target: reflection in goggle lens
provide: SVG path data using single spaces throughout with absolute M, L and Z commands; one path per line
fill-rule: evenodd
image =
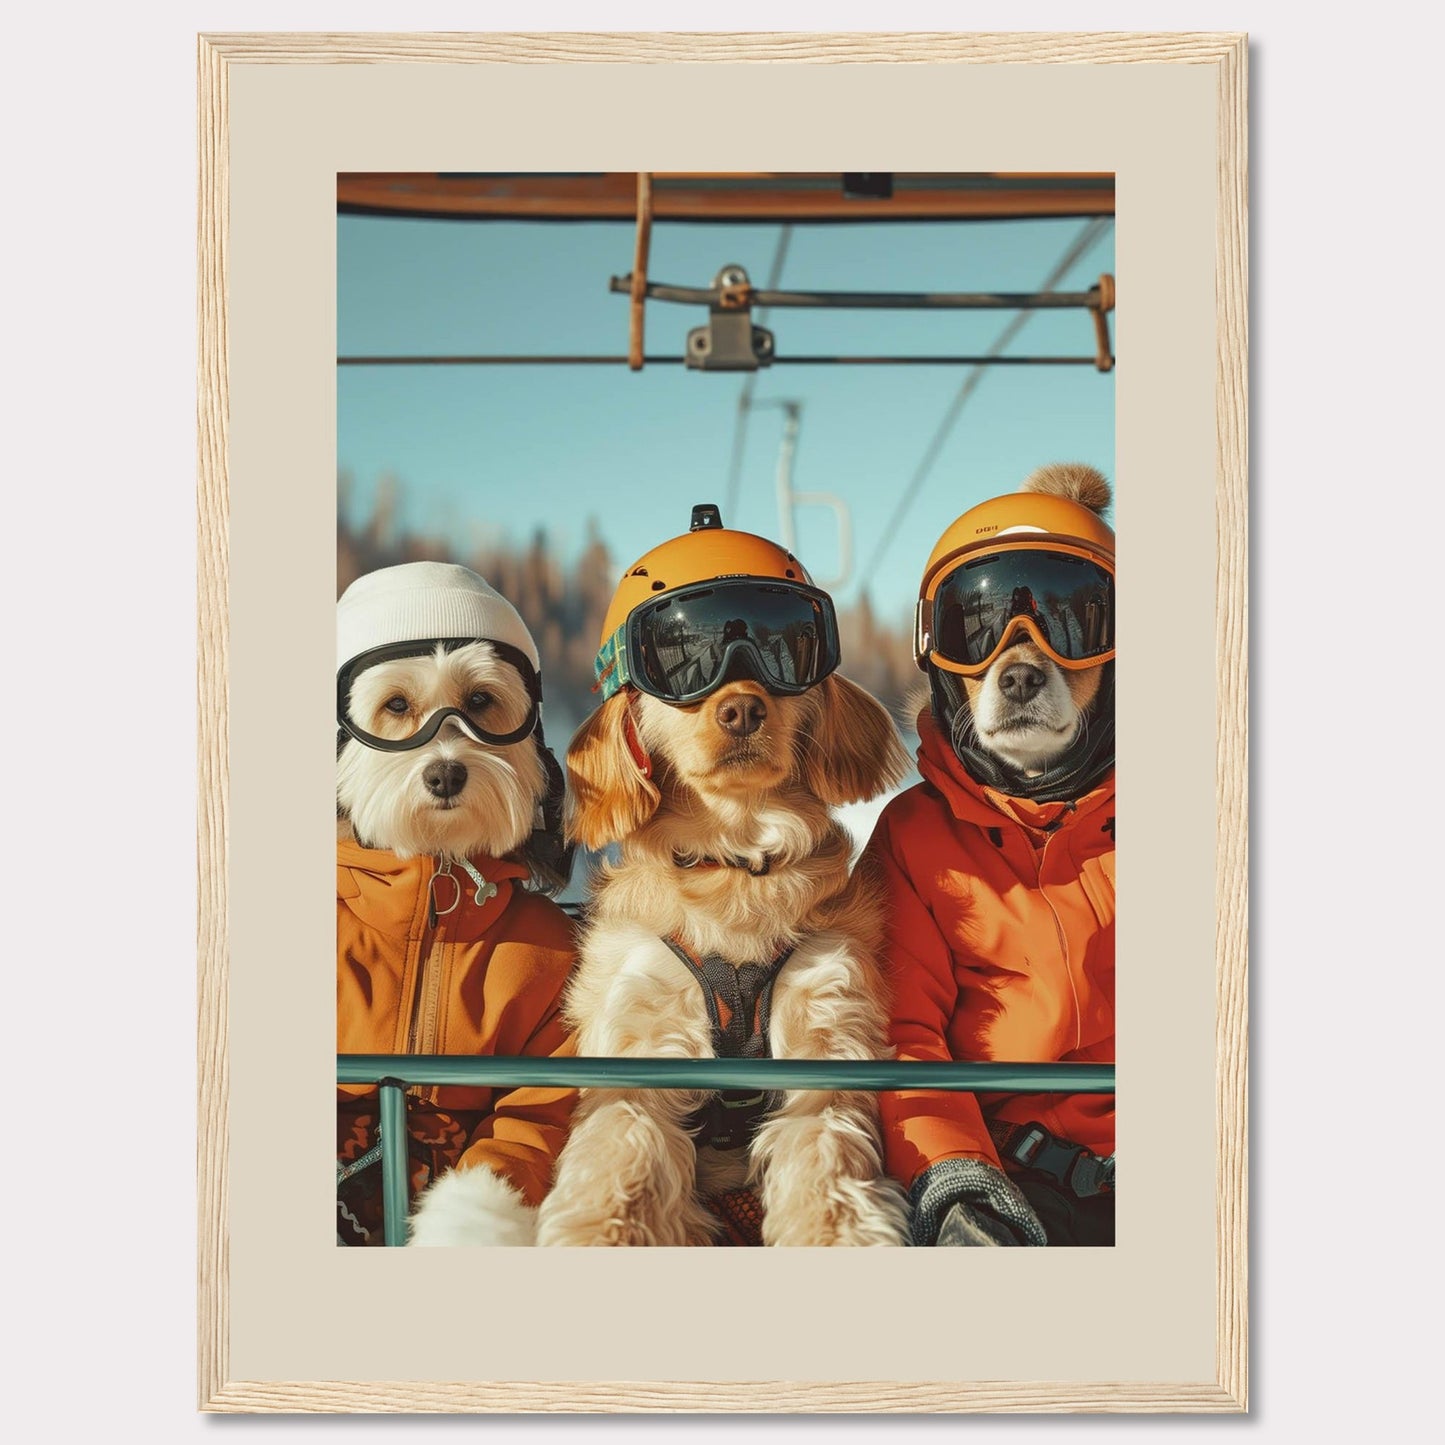
M 968 665 L 982 664 L 999 646 L 1015 618 L 1028 617 L 1058 657 L 1072 661 L 1085 659 L 1113 648 L 1113 578 L 1107 570 L 1091 560 L 1062 553 L 1017 551 L 994 554 L 964 564 L 942 581 L 934 598 L 934 648 L 946 659 Z
M 826 626 L 821 602 L 790 589 L 757 586 L 746 589 L 702 589 L 659 600 L 640 621 L 641 665 L 646 678 L 663 696 L 685 697 L 705 692 L 722 672 L 733 644 L 744 644 L 759 663 L 767 681 L 786 688 L 803 689 L 815 683 L 823 669 Z

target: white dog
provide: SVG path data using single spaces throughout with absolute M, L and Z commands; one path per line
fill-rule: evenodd
M 347 1053 L 551 1055 L 571 1048 L 558 1006 L 574 955 L 570 920 L 542 894 L 565 878 L 567 856 L 560 842 L 561 775 L 540 731 L 541 680 L 533 641 L 515 610 L 475 573 L 447 564 L 414 563 L 366 574 L 350 587 L 338 603 L 338 1050 Z M 423 1192 L 411 1224 L 411 1244 L 530 1244 L 536 1207 L 547 1187 L 576 1096 L 571 1090 L 422 1087 L 409 1091 L 409 1181 Z M 338 1123 L 339 1234 L 346 1243 L 380 1243 L 374 1089 L 342 1089 Z

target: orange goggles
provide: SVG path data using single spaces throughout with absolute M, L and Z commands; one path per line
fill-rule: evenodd
M 1090 550 L 1056 542 L 1044 547 L 1024 541 L 988 549 L 940 570 L 918 603 L 914 655 L 921 668 L 930 662 L 947 671 L 968 676 L 981 675 L 1020 633 L 1026 634 L 1059 665 L 1073 670 L 1097 665 L 1114 657 L 1115 580 L 1112 562 Z

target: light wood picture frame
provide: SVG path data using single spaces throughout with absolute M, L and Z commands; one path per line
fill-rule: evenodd
M 1247 37 L 1240 34 L 229 34 L 198 37 L 198 386 L 199 796 L 198 1041 L 199 1407 L 218 1412 L 1239 1412 L 1248 1409 L 1247 1172 Z M 1196 953 L 1210 971 L 1191 997 L 1212 999 L 1208 1091 L 1212 1098 L 1212 1319 L 1190 1325 L 1211 1343 L 1212 1366 L 1173 1380 L 1092 1366 L 1081 1378 L 1036 1377 L 1023 1353 L 1007 1378 L 810 1378 L 780 1346 L 778 1374 L 765 1378 L 652 1377 L 642 1356 L 632 1378 L 479 1377 L 450 1370 L 432 1379 L 425 1367 L 347 1372 L 344 1354 L 328 1353 L 308 1378 L 248 1367 L 266 1323 L 253 1291 L 238 1295 L 238 1258 L 250 1274 L 265 1250 L 235 1223 L 236 1191 L 259 1167 L 249 1081 L 261 1023 L 240 963 L 255 956 L 251 904 L 243 904 L 237 868 L 255 852 L 253 820 L 239 817 L 241 769 L 256 762 L 240 717 L 251 689 L 256 640 L 277 630 L 252 602 L 253 557 L 267 546 L 262 433 L 274 419 L 239 401 L 243 350 L 255 348 L 266 279 L 234 263 L 257 218 L 232 183 L 257 160 L 232 96 L 243 81 L 250 94 L 289 71 L 277 95 L 316 85 L 315 122 L 350 170 L 406 169 L 332 134 L 356 87 L 425 74 L 457 84 L 571 67 L 577 79 L 622 65 L 630 76 L 698 65 L 742 87 L 755 72 L 804 76 L 840 67 L 860 87 L 908 68 L 956 73 L 960 87 L 989 75 L 1071 85 L 1081 76 L 1127 86 L 1131 72 L 1157 81 L 1158 104 L 1175 95 L 1202 127 L 1187 167 L 1208 187 L 1213 294 L 1190 298 L 1207 312 L 1205 343 L 1190 348 L 1177 375 L 1205 432 L 1188 464 L 1212 482 L 1210 521 L 1188 527 L 1213 576 L 1211 644 L 1196 630 L 1184 665 L 1212 704 L 1192 756 L 1208 756 L 1210 775 L 1192 834 L 1212 913 L 1180 901 L 1181 970 Z M 269 205 L 294 208 L 298 233 L 334 216 L 334 173 L 315 172 L 277 189 Z M 1131 344 L 1154 345 L 1146 318 L 1129 312 L 1128 281 L 1120 280 L 1120 439 L 1131 432 L 1123 401 Z M 299 348 L 303 368 L 334 344 L 334 296 L 315 295 L 315 315 L 296 323 L 318 331 L 321 348 Z M 1120 235 L 1152 205 L 1122 161 L 1118 166 Z M 331 626 L 328 560 L 299 585 L 325 631 Z M 411 1251 L 380 1252 L 387 1287 L 406 1287 L 398 1272 L 420 1267 Z M 330 486 L 299 461 L 288 495 Z M 310 397 L 321 410 L 333 377 L 310 375 Z M 1121 1058 L 1121 1094 L 1130 1087 L 1128 1057 Z M 901 1261 L 916 1282 L 926 1261 Z M 1190 1219 L 1202 1219 L 1208 1201 L 1192 1200 Z M 321 1232 L 314 1249 L 339 1254 Z M 295 1301 L 274 1297 L 278 1314 Z M 868 163 L 883 169 L 884 147 Z

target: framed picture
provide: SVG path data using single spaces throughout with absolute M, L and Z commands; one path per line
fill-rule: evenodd
M 217 35 L 200 37 L 200 540 L 201 544 L 200 1405 L 215 1411 L 1240 1411 L 1247 1407 L 1246 1219 L 1245 37 L 1238 35 L 491 35 Z M 548 742 L 559 752 L 587 713 L 602 594 L 647 546 L 686 531 L 694 506 L 722 503 L 722 521 L 794 548 L 836 601 L 844 664 L 907 727 L 921 700 L 911 650 L 922 562 L 954 516 L 1050 461 L 1089 463 L 1115 484 L 1111 524 L 1126 565 L 1116 697 L 1124 828 L 1117 941 L 1118 1118 L 1127 1168 L 1112 1248 L 971 1253 L 921 1249 L 345 1250 L 331 1236 L 336 1085 L 328 880 L 335 804 L 333 604 L 354 576 L 410 559 L 462 562 L 507 583 L 546 658 Z M 844 818 L 860 848 L 877 818 L 866 806 Z

